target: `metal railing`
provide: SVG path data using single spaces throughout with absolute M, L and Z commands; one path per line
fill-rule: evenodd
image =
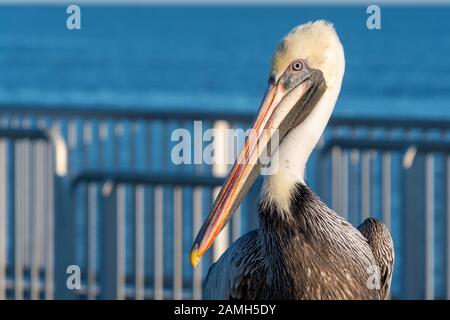
M 201 298 L 201 283 L 209 266 L 227 245 L 243 233 L 257 227 L 256 206 L 259 182 L 254 187 L 199 269 L 195 270 L 189 265 L 188 253 L 194 236 L 206 216 L 223 178 L 223 171 L 206 164 L 175 166 L 170 159 L 171 149 L 176 142 L 171 141 L 171 132 L 177 128 L 187 128 L 194 136 L 193 154 L 207 143 L 194 134 L 193 120 L 202 120 L 203 130 L 211 128 L 247 128 L 253 116 L 248 114 L 184 112 L 165 112 L 57 109 L 36 107 L 22 108 L 0 108 L 0 175 L 0 207 L 0 231 L 7 230 L 0 239 L 0 297 L 17 298 L 111 298 L 160 299 Z M 369 215 L 383 219 L 391 229 L 396 247 L 396 262 L 392 294 L 393 298 L 450 298 L 450 217 L 449 193 L 450 173 L 450 121 L 377 119 L 358 119 L 338 117 L 332 119 L 323 138 L 308 164 L 307 182 L 330 206 L 356 226 Z M 46 137 L 49 130 L 59 133 L 49 146 L 67 144 L 67 165 L 58 165 L 48 160 L 56 156 L 47 146 L 46 159 L 21 150 L 14 158 L 4 150 L 25 139 L 31 132 Z M 15 246 L 16 242 L 29 243 L 23 229 L 14 229 L 16 219 L 23 226 L 33 225 L 35 237 L 46 237 L 47 265 L 28 274 L 28 267 L 9 257 L 20 251 L 32 256 L 41 251 L 29 247 L 21 251 Z M 30 167 L 49 166 L 45 172 L 54 174 L 44 189 L 24 183 L 32 175 Z M 68 290 L 66 267 L 77 264 L 81 268 L 82 290 Z M 20 294 L 16 287 L 34 278 L 35 287 L 44 288 L 37 280 L 36 273 L 47 285 L 46 294 Z M 11 189 L 15 187 L 21 198 L 19 206 L 12 206 Z M 40 219 L 44 213 L 55 220 L 34 225 L 32 219 Z M 28 190 L 36 196 L 30 197 L 22 190 Z M 6 135 L 11 130 L 15 130 L 15 137 Z M 21 170 L 11 169 L 13 163 Z M 40 247 L 40 241 L 32 245 Z
M 38 129 L 24 129 L 0 128 L 0 299 L 10 298 L 21 299 L 50 299 L 54 297 L 54 272 L 53 267 L 54 253 L 53 249 L 54 243 L 54 200 L 53 196 L 55 175 L 65 173 L 57 170 L 65 170 L 65 151 L 61 145 L 61 139 L 56 132 L 46 131 Z M 54 156 L 59 153 L 59 158 Z

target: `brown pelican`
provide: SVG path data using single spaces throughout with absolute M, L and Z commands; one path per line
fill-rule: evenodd
M 356 229 L 324 204 L 305 184 L 304 173 L 306 162 L 325 129 L 339 94 L 345 67 L 344 50 L 332 24 L 324 21 L 317 21 L 296 27 L 282 39 L 274 54 L 269 79 L 269 84 L 251 133 L 248 137 L 239 156 L 219 194 L 207 219 L 196 238 L 191 253 L 191 263 L 195 266 L 234 212 L 260 172 L 261 163 L 246 160 L 259 156 L 257 145 L 267 147 L 276 129 L 281 143 L 272 154 L 271 161 L 276 161 L 278 170 L 273 174 L 265 177 L 259 208 L 260 228 L 244 235 L 231 245 L 228 249 L 210 269 L 204 284 L 204 296 L 208 299 L 384 299 L 388 297 L 394 261 L 393 243 L 389 232 L 385 225 L 373 218 L 367 219 Z

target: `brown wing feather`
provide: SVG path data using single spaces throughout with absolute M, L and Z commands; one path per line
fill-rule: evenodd
M 394 247 L 392 238 L 386 225 L 374 218 L 368 218 L 357 228 L 367 240 L 372 249 L 374 257 L 378 266 L 380 273 L 380 288 L 381 298 L 388 299 L 390 290 L 394 263 Z
M 258 231 L 256 230 L 244 235 L 231 245 L 219 259 L 216 263 L 212 265 L 204 282 L 204 290 L 203 295 L 205 299 L 254 299 L 260 286 L 259 283 L 264 279 L 260 271 L 261 266 L 260 252 L 258 238 Z

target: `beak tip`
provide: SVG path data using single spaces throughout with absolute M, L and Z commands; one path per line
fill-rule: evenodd
M 197 268 L 201 259 L 201 257 L 198 253 L 198 247 L 196 244 L 191 251 L 190 257 L 190 261 L 193 267 L 196 268 Z

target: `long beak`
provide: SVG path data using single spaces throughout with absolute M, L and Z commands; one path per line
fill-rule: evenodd
M 260 165 L 258 160 L 271 140 L 277 130 L 282 126 L 286 126 L 284 120 L 290 111 L 312 86 L 312 80 L 306 80 L 293 89 L 288 92 L 281 84 L 269 84 L 259 110 L 259 113 L 240 154 L 218 196 L 217 197 L 209 215 L 198 234 L 194 243 L 190 257 L 191 263 L 195 268 L 199 263 L 201 258 L 210 247 L 215 239 L 239 205 L 246 193 L 251 187 L 259 174 Z

